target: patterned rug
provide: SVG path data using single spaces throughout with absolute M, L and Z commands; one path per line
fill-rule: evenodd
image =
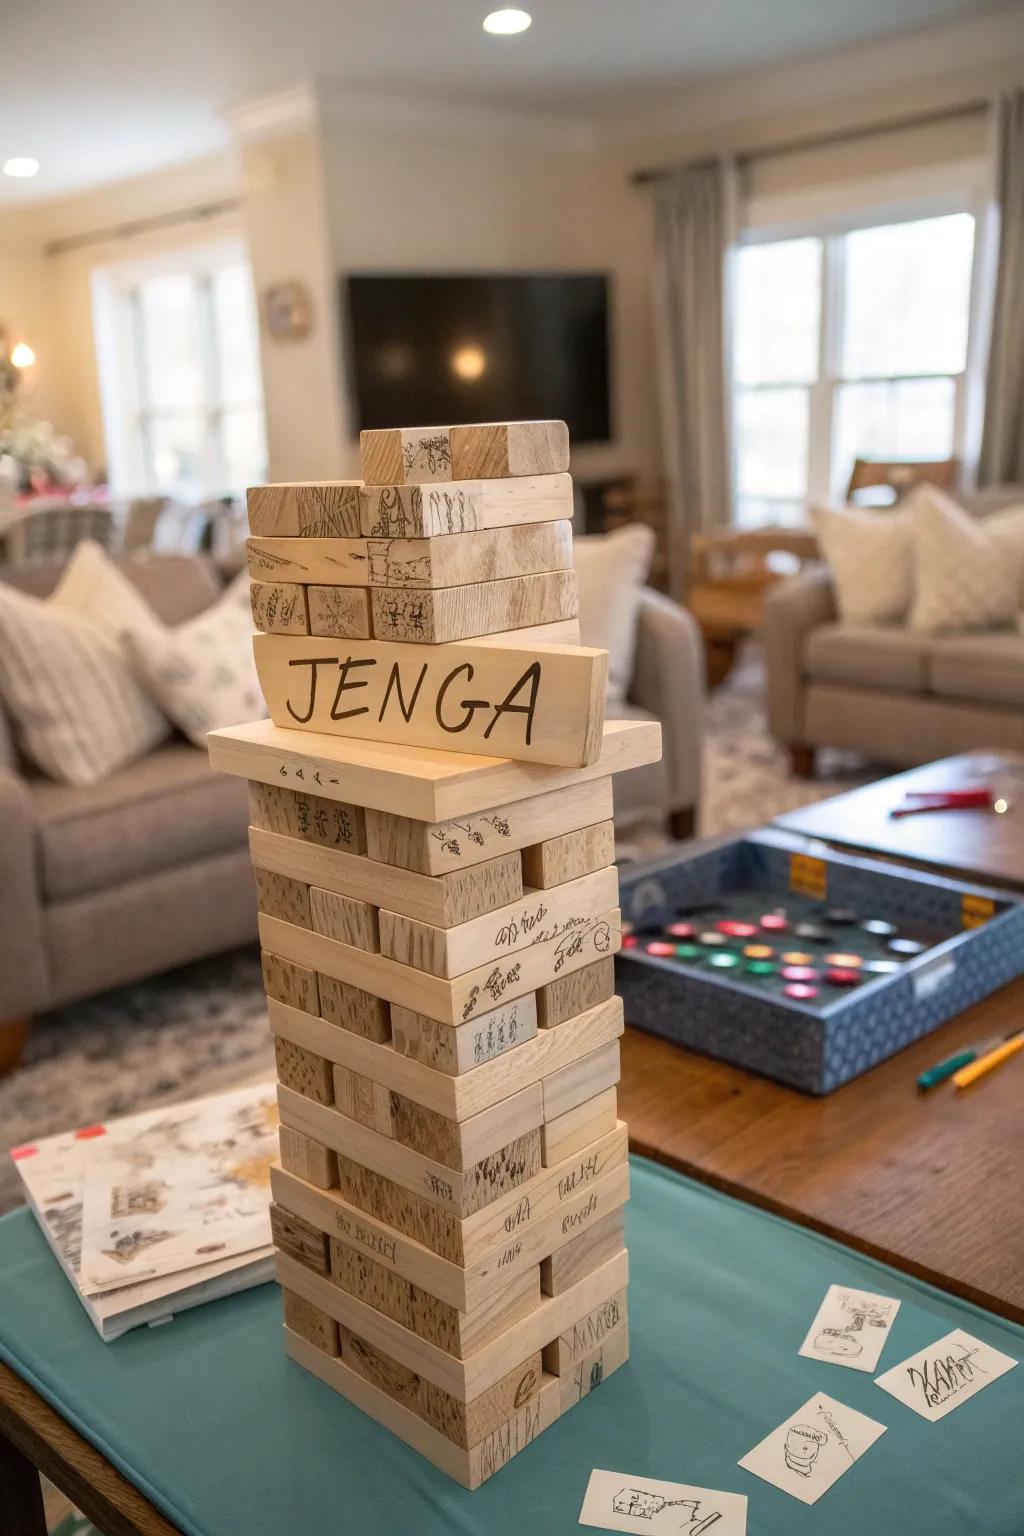
M 22 1068 L 0 1082 L 0 1121 L 6 1146 L 225 1088 L 272 1071 L 273 1053 L 267 1026 L 257 949 L 253 947 L 196 963 L 181 970 L 52 1012 L 35 1022 Z M 802 804 L 838 792 L 872 776 L 857 759 L 824 753 L 820 775 L 813 783 L 789 777 L 785 756 L 767 736 L 760 700 L 762 669 L 753 651 L 709 701 L 706 726 L 705 797 L 700 821 L 703 834 L 751 827 Z M 0 1154 L 0 1212 L 21 1203 L 20 1184 L 13 1165 Z M 663 846 L 656 834 L 628 851 L 653 855 Z

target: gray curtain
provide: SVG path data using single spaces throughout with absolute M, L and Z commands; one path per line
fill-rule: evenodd
M 1024 92 L 1016 91 L 1001 98 L 997 105 L 997 194 L 1000 206 L 1000 233 L 997 277 L 987 378 L 983 432 L 978 476 L 981 485 L 1024 481 Z
M 657 359 L 668 505 L 667 530 L 671 591 L 678 599 L 685 596 L 691 534 L 726 523 L 730 517 L 730 464 L 726 349 L 727 259 L 733 240 L 733 169 L 727 162 L 692 165 L 659 180 L 654 185 L 655 256 L 654 289 Z

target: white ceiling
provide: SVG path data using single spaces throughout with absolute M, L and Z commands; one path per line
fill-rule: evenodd
M 0 96 L 0 157 L 34 155 L 43 168 L 32 182 L 0 177 L 0 202 L 8 205 L 60 195 L 214 152 L 228 141 L 224 110 L 314 78 L 338 88 L 484 99 L 493 103 L 596 116 L 613 97 L 618 110 L 630 94 L 707 81 L 718 76 L 1000 9 L 992 0 L 517 0 L 535 12 L 532 29 L 517 38 L 490 38 L 480 29 L 481 16 L 499 0 L 171 0 L 37 0 L 5 7 Z

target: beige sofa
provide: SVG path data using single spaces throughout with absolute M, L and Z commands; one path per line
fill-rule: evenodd
M 22 1021 L 40 1011 L 251 941 L 256 936 L 255 899 L 247 849 L 247 797 L 243 782 L 210 771 L 205 754 L 178 738 L 96 786 L 69 789 L 32 774 L 21 765 L 0 707 L 0 1067 L 15 1058 L 25 1032 Z M 661 717 L 664 729 L 664 761 L 616 778 L 616 818 L 624 825 L 661 813 L 679 836 L 691 833 L 699 791 L 703 662 L 699 635 L 689 614 L 663 596 L 643 591 L 634 674 L 627 714 Z M 220 584 L 212 566 L 199 558 L 162 556 L 121 566 L 164 621 L 177 624 L 199 613 L 216 597 Z M 0 567 L 0 578 L 41 597 L 52 590 L 60 574 L 59 566 Z
M 794 773 L 813 774 L 816 748 L 827 746 L 855 750 L 879 762 L 908 766 L 980 746 L 1024 749 L 1024 633 L 1015 631 L 939 636 L 918 635 L 903 627 L 867 627 L 840 622 L 828 569 L 814 565 L 772 589 L 766 601 L 764 632 L 768 713 L 772 734 L 789 749 Z M 1024 501 L 1023 486 L 1007 486 L 957 497 L 977 517 Z

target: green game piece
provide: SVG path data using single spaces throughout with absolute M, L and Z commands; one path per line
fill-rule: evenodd
M 690 943 L 681 943 L 676 945 L 675 950 L 676 957 L 682 960 L 698 960 L 704 957 L 705 951 L 698 945 Z
M 740 958 L 738 954 L 725 950 L 714 950 L 706 956 L 707 964 L 715 968 L 724 969 L 733 969 L 739 966 Z
M 764 976 L 773 974 L 776 969 L 775 963 L 769 960 L 755 959 L 746 962 L 745 969 L 751 974 Z

